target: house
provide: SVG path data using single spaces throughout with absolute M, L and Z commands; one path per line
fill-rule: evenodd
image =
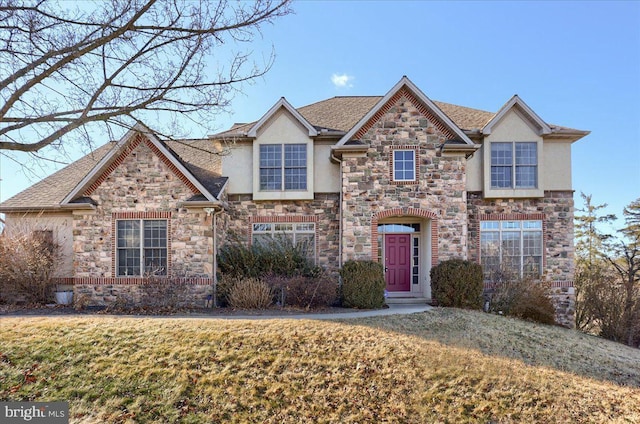
M 145 282 L 145 273 L 166 275 L 191 288 L 192 298 L 202 303 L 214 280 L 215 252 L 232 232 L 250 243 L 279 233 L 312 244 L 312 257 L 319 266 L 336 271 L 347 259 L 372 259 L 384 263 L 389 301 L 430 300 L 430 268 L 446 258 L 465 258 L 480 262 L 488 275 L 499 266 L 508 266 L 521 275 L 545 276 L 552 281 L 560 318 L 569 323 L 573 312 L 573 194 L 571 182 L 571 144 L 589 133 L 547 123 L 516 94 L 494 113 L 433 101 L 405 76 L 382 97 L 336 97 L 296 109 L 283 97 L 256 122 L 235 125 L 229 130 L 201 140 L 162 141 L 139 125 L 117 142 L 108 144 L 1 204 L 9 228 L 12 222 L 31 218 L 52 231 L 66 251 L 60 279 L 98 303 L 107 302 Z

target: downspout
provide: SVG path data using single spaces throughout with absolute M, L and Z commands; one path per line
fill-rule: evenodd
M 339 261 L 339 267 L 341 270 L 343 263 L 343 253 L 342 249 L 343 237 L 343 204 L 343 179 L 342 158 L 338 159 L 332 151 L 330 157 L 334 160 L 338 162 L 340 167 L 340 185 L 339 208 L 339 253 L 338 257 Z
M 212 256 L 213 254 L 212 263 L 212 271 L 213 293 L 213 301 L 212 306 L 218 308 L 217 299 L 217 286 L 218 282 L 217 271 L 217 216 L 225 210 L 222 208 L 218 210 L 214 208 L 204 208 L 204 210 L 208 216 L 212 216 Z

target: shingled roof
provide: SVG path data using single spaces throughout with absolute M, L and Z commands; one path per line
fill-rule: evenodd
M 38 210 L 59 208 L 63 200 L 80 182 L 86 175 L 90 173 L 109 152 L 116 147 L 116 143 L 112 142 L 100 147 L 89 154 L 74 162 L 0 204 L 0 211 L 7 212 L 14 210 Z M 212 195 L 218 197 L 226 182 L 227 178 L 220 175 L 215 168 L 219 162 L 216 148 L 210 140 L 189 140 L 165 141 L 164 143 Z
M 327 129 L 346 133 L 381 100 L 384 96 L 337 96 L 332 98 L 318 102 L 296 109 L 305 119 L 318 129 Z M 469 130 L 480 129 L 495 116 L 495 113 L 451 104 L 437 101 L 433 101 L 461 130 Z M 242 124 L 234 124 L 231 129 L 212 136 L 218 138 L 241 136 L 249 130 L 256 122 Z

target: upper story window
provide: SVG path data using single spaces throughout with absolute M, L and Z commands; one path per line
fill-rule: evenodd
M 542 269 L 543 238 L 542 221 L 538 220 L 526 220 L 522 221 L 480 221 L 480 249 L 481 262 L 486 279 L 493 279 L 497 273 L 510 272 L 519 277 L 537 277 L 541 275 Z
M 167 220 L 139 220 L 117 220 L 117 255 L 116 276 L 142 276 L 167 275 Z
M 518 189 L 537 188 L 538 184 L 538 167 L 537 142 L 493 142 L 491 145 L 491 188 L 496 189 Z
M 307 146 L 304 144 L 261 144 L 259 150 L 259 186 L 261 191 L 303 190 L 307 190 Z
M 392 153 L 392 171 L 393 181 L 399 182 L 408 181 L 416 181 L 416 150 L 394 150 Z

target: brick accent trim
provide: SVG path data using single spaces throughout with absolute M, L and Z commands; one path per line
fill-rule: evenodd
M 66 285 L 142 285 L 148 283 L 149 279 L 141 277 L 67 277 L 65 278 L 54 278 L 53 282 L 57 284 Z M 213 280 L 209 277 L 190 277 L 178 278 L 166 277 L 161 279 L 177 284 L 190 285 L 213 285 Z
M 419 111 L 424 116 L 444 135 L 449 139 L 452 139 L 456 138 L 455 134 L 450 130 L 421 102 L 417 98 L 410 90 L 403 86 L 403 87 L 394 94 L 357 132 L 354 136 L 354 139 L 361 139 L 381 117 L 385 114 L 403 97 L 410 101 Z
M 371 240 L 372 252 L 371 257 L 373 261 L 377 261 L 378 249 L 378 224 L 380 220 L 392 217 L 407 217 L 407 216 L 424 218 L 431 220 L 431 266 L 437 266 L 439 258 L 438 247 L 438 219 L 436 213 L 422 209 L 404 207 L 406 208 L 394 208 L 379 212 L 373 215 L 371 222 Z
M 169 275 L 170 271 L 173 267 L 172 256 L 172 224 L 172 213 L 165 211 L 150 211 L 148 212 L 115 212 L 111 214 L 111 236 L 112 255 L 111 259 L 112 265 L 112 274 L 117 280 L 126 279 L 132 277 L 117 277 L 117 270 L 116 257 L 117 255 L 117 231 L 116 226 L 117 220 L 144 220 L 163 219 L 167 220 L 167 275 Z
M 158 147 L 154 144 L 146 137 L 141 134 L 137 134 L 134 139 L 127 144 L 122 151 L 101 174 L 89 187 L 83 194 L 85 196 L 90 196 L 124 161 L 143 141 L 149 149 L 153 151 L 160 159 L 171 171 L 175 175 L 195 194 L 201 194 L 200 192 L 190 180 L 177 168 L 167 156 L 160 151 Z
M 392 146 L 389 150 L 389 173 L 390 183 L 394 185 L 410 185 L 419 184 L 419 163 L 420 161 L 419 146 Z M 414 159 L 414 164 L 415 168 L 414 173 L 415 179 L 410 181 L 396 181 L 394 178 L 394 152 L 402 150 L 415 150 Z
M 524 214 L 526 213 L 505 213 L 501 214 L 483 214 L 478 216 L 478 221 L 477 236 L 474 242 L 478 253 L 476 262 L 481 263 L 481 238 L 480 221 L 506 221 L 538 220 L 542 221 L 542 244 L 543 248 L 542 263 L 543 270 L 547 265 L 547 255 L 545 254 L 547 243 L 547 226 L 546 215 L 542 213 Z M 571 280 L 570 285 L 566 287 L 573 287 L 573 283 Z M 559 287 L 564 287 L 566 286 L 556 286 Z

